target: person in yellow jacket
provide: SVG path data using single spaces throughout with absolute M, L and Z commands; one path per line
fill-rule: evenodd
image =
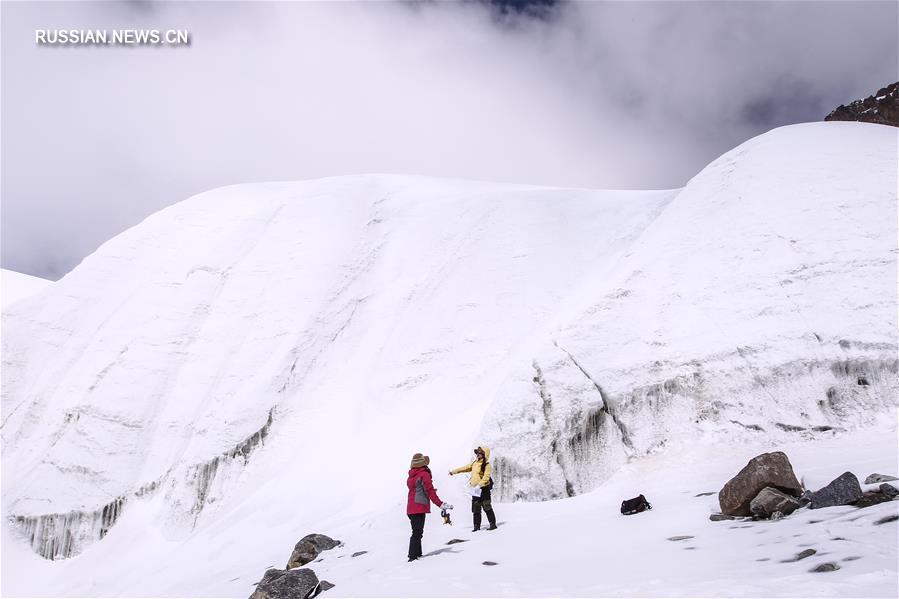
M 473 532 L 480 530 L 481 522 L 481 509 L 486 513 L 489 524 L 488 531 L 497 529 L 495 514 L 492 508 L 491 500 L 492 478 L 492 466 L 489 462 L 490 450 L 485 446 L 480 446 L 474 449 L 475 458 L 472 462 L 465 466 L 450 470 L 449 475 L 470 472 L 469 484 L 472 497 Z

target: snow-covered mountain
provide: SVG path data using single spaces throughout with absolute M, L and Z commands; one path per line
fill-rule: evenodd
M 592 492 L 627 461 L 687 442 L 784 442 L 868 426 L 897 405 L 896 224 L 897 130 L 870 124 L 822 123 L 780 128 L 750 141 L 718 159 L 680 190 L 652 192 L 557 189 L 388 175 L 342 177 L 303 182 L 242 185 L 207 192 L 162 211 L 108 242 L 49 290 L 3 310 L 3 593 L 248 595 L 248 585 L 305 533 L 351 524 L 365 528 L 394 511 L 401 521 L 405 470 L 413 452 L 430 453 L 439 489 L 452 489 L 442 471 L 465 461 L 474 442 L 487 442 L 494 450 L 500 499 L 541 500 Z
M 52 285 L 52 281 L 6 269 L 0 269 L 0 302 L 4 308 L 27 297 L 29 297 L 43 290 Z

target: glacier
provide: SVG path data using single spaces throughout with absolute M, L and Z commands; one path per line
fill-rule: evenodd
M 814 442 L 876 426 L 897 404 L 896 235 L 897 131 L 880 125 L 833 122 L 783 127 L 746 142 L 715 161 L 679 190 L 637 191 L 565 189 L 397 175 L 358 175 L 299 182 L 247 184 L 211 190 L 163 210 L 107 242 L 65 277 L 40 293 L 3 308 L 2 391 L 3 591 L 44 587 L 51 594 L 180 594 L 214 596 L 247 594 L 245 577 L 230 584 L 225 572 L 259 573 L 304 534 L 351 521 L 363 527 L 399 502 L 408 457 L 421 450 L 448 468 L 459 464 L 477 442 L 493 447 L 499 500 L 528 503 L 591 494 L 630 464 L 692 445 Z M 221 551 L 222 535 L 229 540 L 227 563 L 163 583 L 153 573 Z M 267 552 L 239 538 L 265 534 Z M 129 551 L 136 538 L 147 548 Z M 452 484 L 438 473 L 439 488 Z

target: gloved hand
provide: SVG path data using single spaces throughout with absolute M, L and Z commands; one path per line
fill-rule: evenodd
M 441 510 L 444 510 L 449 511 L 453 509 L 453 506 L 450 504 L 445 502 L 440 505 Z

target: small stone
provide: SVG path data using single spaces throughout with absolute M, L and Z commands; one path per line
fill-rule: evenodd
M 677 536 L 670 537 L 666 540 L 673 541 L 680 541 L 690 539 L 695 537 L 691 535 L 681 535 Z
M 287 570 L 297 568 L 313 561 L 317 558 L 322 551 L 329 550 L 339 546 L 341 542 L 321 534 L 311 534 L 302 538 L 295 546 L 287 564 Z
M 861 509 L 891 501 L 894 497 L 879 491 L 875 491 L 873 492 L 865 492 L 861 498 L 853 504 L 856 507 Z
M 701 497 L 714 495 L 716 493 L 713 491 L 711 492 L 704 492 L 696 494 L 694 497 Z
M 719 514 L 712 514 L 708 517 L 711 521 L 715 521 L 734 520 L 736 516 L 732 516 L 718 513 Z
M 464 539 L 461 539 L 455 538 L 450 540 L 445 544 L 449 545 L 466 542 L 468 540 Z
M 854 561 L 862 558 L 860 557 L 862 556 L 849 556 L 845 558 L 844 557 L 843 561 Z
M 870 484 L 883 483 L 891 481 L 895 481 L 899 480 L 899 478 L 893 476 L 876 473 L 874 473 L 865 478 L 865 484 Z
M 335 587 L 336 585 L 325 580 L 321 580 L 320 582 L 321 586 L 321 591 L 325 591 L 330 590 L 330 589 Z
M 882 483 L 879 488 L 880 492 L 889 497 L 892 498 L 899 496 L 899 489 L 892 485 L 887 483 Z
M 497 563 L 492 561 L 483 561 L 482 564 L 486 566 L 493 566 L 497 565 Z
M 810 572 L 815 573 L 819 573 L 835 571 L 841 569 L 838 565 L 832 562 L 825 562 L 811 569 Z
M 353 554 L 350 556 L 354 558 L 368 553 L 368 551 L 364 550 L 360 551 L 358 551 L 353 553 Z
M 789 563 L 796 562 L 816 554 L 818 552 L 814 549 L 806 549 L 796 554 L 793 558 L 784 560 L 780 560 L 784 563 Z
M 763 557 L 765 558 L 759 558 L 754 561 L 760 562 L 763 562 L 768 561 L 771 559 L 767 557 Z

